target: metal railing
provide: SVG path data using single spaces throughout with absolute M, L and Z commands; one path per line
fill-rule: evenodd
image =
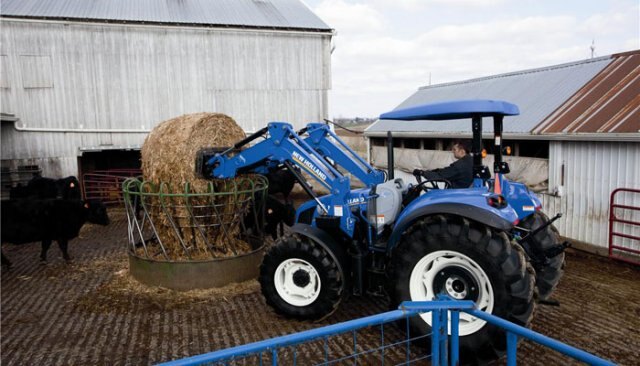
M 108 205 L 119 204 L 123 203 L 122 183 L 128 178 L 139 176 L 142 174 L 140 169 L 112 169 L 108 170 L 100 170 L 87 173 L 82 175 L 83 194 L 86 200 L 92 199 L 99 200 Z
M 181 259 L 188 260 L 217 258 L 223 256 L 244 254 L 257 248 L 264 242 L 263 232 L 258 229 L 264 226 L 265 202 L 268 189 L 268 180 L 262 176 L 258 175 L 252 177 L 244 177 L 231 180 L 207 181 L 206 186 L 199 191 L 194 190 L 189 182 L 175 188 L 166 182 L 156 183 L 128 177 L 122 184 L 121 191 L 123 195 L 128 221 L 129 246 L 130 254 L 143 258 L 158 260 L 170 260 Z
M 16 169 L 2 168 L 0 172 L 1 191 L 0 196 L 3 199 L 10 199 L 10 192 L 12 188 L 18 185 L 26 186 L 32 178 L 42 176 L 42 169 L 37 165 L 28 165 L 24 166 L 20 166 Z
M 640 198 L 640 189 L 618 188 L 611 193 L 609 215 L 609 257 L 618 260 L 633 264 L 640 265 L 640 250 L 633 248 L 634 242 L 639 249 L 640 247 L 640 237 L 632 234 L 640 231 L 640 219 L 634 221 L 634 217 L 640 217 L 640 206 L 636 206 L 632 204 L 620 204 L 616 202 L 616 197 L 619 197 L 620 193 L 628 193 L 628 196 L 635 194 Z M 614 243 L 614 238 L 622 238 L 618 240 L 626 241 L 626 245 Z M 616 229 L 627 229 L 627 233 L 620 231 L 616 231 Z
M 397 310 L 309 330 L 173 361 L 161 364 L 167 366 L 185 366 L 206 364 L 221 365 L 241 364 L 245 365 L 282 364 L 306 364 L 322 365 L 343 364 L 348 361 L 354 364 L 373 364 L 372 360 L 360 361 L 363 356 L 377 354 L 377 363 L 385 365 L 385 352 L 391 350 L 398 355 L 401 347 L 404 353 L 400 360 L 396 359 L 393 364 L 404 365 L 423 360 L 430 360 L 432 365 L 459 365 L 459 336 L 458 331 L 460 312 L 466 312 L 506 331 L 507 348 L 506 353 L 508 366 L 516 365 L 516 352 L 519 337 L 535 342 L 589 365 L 615 365 L 614 363 L 500 318 L 476 309 L 473 301 L 455 301 L 442 296 L 439 300 L 419 302 L 403 302 Z M 432 333 L 415 337 L 410 335 L 409 318 L 427 312 L 433 312 L 432 321 Z M 371 349 L 364 349 L 357 344 L 357 331 L 366 328 L 380 327 L 380 345 Z M 352 339 L 348 354 L 330 358 L 328 349 L 331 337 L 337 337 L 342 335 Z M 321 352 L 319 363 L 298 358 L 298 348 L 303 345 L 318 340 L 322 341 L 322 348 L 316 350 Z M 405 320 L 406 328 L 404 338 L 390 342 L 385 337 L 384 324 Z M 429 352 L 427 348 L 417 347 L 416 343 L 424 342 L 429 336 L 431 340 L 430 354 L 419 351 Z M 344 338 L 339 342 L 346 351 Z

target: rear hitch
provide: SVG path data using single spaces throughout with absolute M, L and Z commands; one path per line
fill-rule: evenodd
M 565 241 L 562 243 L 547 249 L 544 252 L 545 258 L 549 259 L 553 258 L 563 253 L 567 248 L 571 247 L 571 243 L 567 242 L 569 241 Z
M 538 233 L 546 228 L 558 219 L 562 217 L 562 213 L 559 213 L 544 224 L 534 230 L 530 230 L 520 227 L 516 227 L 516 229 L 527 234 L 522 237 L 515 237 L 516 241 L 525 249 L 534 268 L 542 268 L 548 264 L 549 260 L 563 253 L 571 244 L 567 241 L 549 248 L 543 251 L 537 248 L 530 246 L 528 242 L 530 240 Z
M 563 213 L 559 213 L 556 215 L 544 224 L 534 230 L 529 231 L 529 230 L 519 227 L 516 228 L 519 230 L 527 233 L 528 234 L 518 240 L 517 241 L 522 244 L 522 243 L 526 241 L 531 237 L 535 235 L 539 232 L 543 230 L 553 223 L 553 222 L 562 217 Z
M 571 245 L 567 240 L 561 244 L 556 245 L 543 251 L 538 250 L 534 252 L 527 242 L 521 241 L 523 242 L 518 241 L 525 250 L 528 256 L 531 263 L 535 269 L 542 268 L 548 264 L 549 260 L 563 253 Z

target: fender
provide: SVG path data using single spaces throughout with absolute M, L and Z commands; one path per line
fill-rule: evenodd
M 542 204 L 539 198 L 522 183 L 512 182 L 505 179 L 503 183 L 503 187 L 502 192 L 510 206 L 513 207 L 521 221 L 535 212 L 541 209 Z
M 420 218 L 425 216 L 437 214 L 449 214 L 464 217 L 502 231 L 508 231 L 512 229 L 513 223 L 498 215 L 488 210 L 472 205 L 461 203 L 454 203 L 449 202 L 423 206 L 416 209 L 408 214 L 403 216 L 395 226 L 388 241 L 387 248 L 387 252 L 390 252 L 396 245 L 404 231 L 414 222 Z
M 293 232 L 309 238 L 325 249 L 329 254 L 338 266 L 345 282 L 348 282 L 348 274 L 344 271 L 348 268 L 347 263 L 348 258 L 344 248 L 340 245 L 326 232 L 316 227 L 306 224 L 298 223 L 289 228 Z

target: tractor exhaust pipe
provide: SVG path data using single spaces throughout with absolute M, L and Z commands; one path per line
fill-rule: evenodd
M 394 178 L 394 160 L 393 141 L 392 132 L 388 130 L 387 135 L 387 155 L 388 177 L 388 181 L 393 180 Z

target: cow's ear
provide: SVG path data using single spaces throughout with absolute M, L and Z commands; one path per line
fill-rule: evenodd
M 89 202 L 85 202 L 84 205 L 85 208 L 88 209 L 89 209 L 90 205 Z

